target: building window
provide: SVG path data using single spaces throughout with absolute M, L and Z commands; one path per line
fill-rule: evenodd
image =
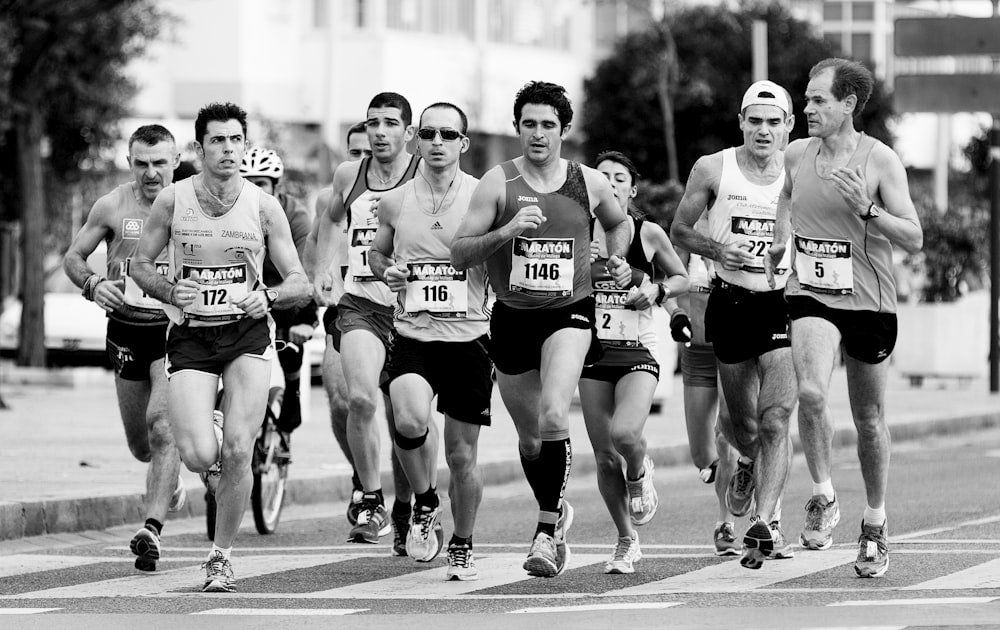
M 870 22 L 874 21 L 874 2 L 855 2 L 852 6 L 852 22 Z
M 605 2 L 596 2 L 594 7 L 595 15 L 595 39 L 598 45 L 607 46 L 613 45 L 618 36 L 618 7 L 616 2 L 603 1 Z
M 488 9 L 488 33 L 490 42 L 526 45 L 556 49 L 568 50 L 570 46 L 570 21 L 572 13 L 571 6 L 564 0 L 489 0 Z
M 406 31 L 430 33 L 440 35 L 459 35 L 470 39 L 474 39 L 475 3 L 464 0 L 387 0 L 387 25 L 389 29 Z
M 823 21 L 839 21 L 843 20 L 844 12 L 843 2 L 837 1 L 825 1 L 823 4 Z
M 312 14 L 313 28 L 320 29 L 325 29 L 329 23 L 329 9 L 328 0 L 313 0 L 312 7 Z
M 855 60 L 869 63 L 872 59 L 872 35 L 869 33 L 852 33 L 851 38 L 851 47 L 850 54 Z
M 839 54 L 843 52 L 843 47 L 842 34 L 839 32 L 827 32 L 823 34 L 823 39 L 834 47 L 835 51 Z

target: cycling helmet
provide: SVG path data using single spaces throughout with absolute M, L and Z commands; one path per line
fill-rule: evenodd
M 272 150 L 259 148 L 250 148 L 244 155 L 240 169 L 240 174 L 244 177 L 267 177 L 275 179 L 279 179 L 283 174 L 283 165 L 281 160 L 277 153 Z

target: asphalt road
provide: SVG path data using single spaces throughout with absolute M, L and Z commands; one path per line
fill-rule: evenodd
M 838 451 L 834 479 L 843 513 L 833 548 L 818 553 L 797 549 L 795 559 L 767 562 L 759 572 L 743 569 L 734 558 L 716 559 L 710 546 L 716 511 L 713 490 L 699 482 L 693 468 L 657 469 L 660 510 L 652 522 L 639 530 L 644 556 L 633 575 L 604 575 L 601 570 L 616 537 L 591 475 L 572 477 L 567 497 L 576 508 L 576 520 L 568 536 L 573 555 L 568 571 L 556 579 L 528 578 L 520 568 L 533 530 L 534 506 L 525 482 L 486 488 L 474 543 L 481 577 L 477 582 L 444 582 L 444 555 L 427 565 L 389 556 L 389 539 L 372 546 L 346 544 L 347 525 L 341 504 L 288 508 L 275 536 L 256 535 L 249 513 L 233 554 L 239 594 L 201 594 L 201 563 L 209 547 L 201 520 L 170 521 L 164 533 L 164 557 L 156 574 L 138 574 L 127 547 L 132 531 L 124 528 L 74 535 L 56 535 L 0 544 L 0 628 L 277 628 L 350 627 L 382 628 L 475 626 L 476 630 L 505 627 L 610 628 L 877 628 L 1000 627 L 1000 492 L 995 476 L 1000 463 L 1000 430 L 903 444 L 895 449 L 888 509 L 892 560 L 886 577 L 870 580 L 856 578 L 852 566 L 864 502 L 860 473 L 853 450 Z M 810 488 L 803 459 L 798 457 L 786 495 L 783 522 L 787 537 L 797 538 Z M 451 535 L 450 515 L 444 519 L 446 535 Z

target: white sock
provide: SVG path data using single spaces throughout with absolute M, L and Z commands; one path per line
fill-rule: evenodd
M 818 483 L 814 482 L 813 484 L 812 493 L 814 496 L 819 495 L 824 497 L 828 502 L 833 500 L 835 498 L 835 494 L 831 479 L 827 478 L 826 480 Z
M 226 548 L 221 548 L 213 544 L 209 557 L 213 556 L 217 552 L 222 554 L 225 559 L 229 561 L 232 550 L 232 547 Z
M 752 465 L 754 461 L 753 459 L 742 455 L 738 456 L 738 463 L 742 464 L 746 467 Z
M 866 506 L 863 517 L 863 521 L 865 524 L 882 526 L 886 521 L 886 513 L 884 504 L 876 509 L 869 506 Z

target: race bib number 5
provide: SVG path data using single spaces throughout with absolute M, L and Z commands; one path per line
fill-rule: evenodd
M 466 318 L 468 313 L 468 297 L 465 271 L 458 271 L 447 261 L 431 261 L 409 264 L 411 279 L 406 285 L 404 308 L 407 313 L 430 312 L 434 317 L 447 318 Z
M 794 239 L 795 245 L 795 270 L 801 286 L 805 289 L 817 293 L 836 295 L 848 295 L 853 294 L 852 244 L 849 240 L 808 238 L 796 235 Z
M 574 240 L 570 238 L 527 238 L 518 236 L 513 240 L 512 263 L 509 286 L 511 291 L 542 297 L 567 297 L 572 295 L 574 276 Z

